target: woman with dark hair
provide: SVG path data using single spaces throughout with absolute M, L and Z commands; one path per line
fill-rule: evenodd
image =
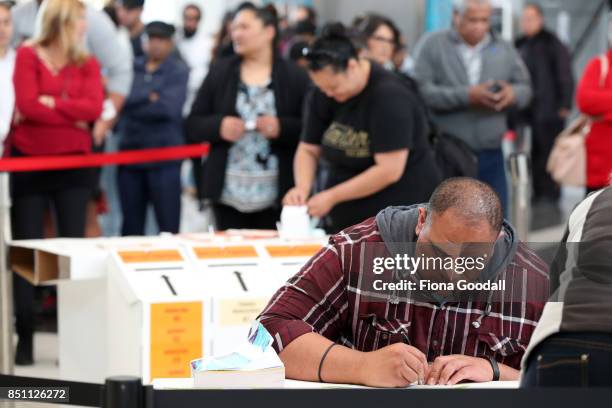
M 236 56 L 220 60 L 212 67 L 198 94 L 186 124 L 187 137 L 192 142 L 210 142 L 211 150 L 203 170 L 202 192 L 204 197 L 211 200 L 218 229 L 223 230 L 233 228 L 274 229 L 280 213 L 280 200 L 293 184 L 292 162 L 302 126 L 303 101 L 310 82 L 304 71 L 289 61 L 282 60 L 276 51 L 277 30 L 275 17 L 268 10 L 244 4 L 234 16 L 231 33 Z
M 400 77 L 383 69 L 380 65 L 361 57 L 340 23 L 326 28 L 323 34 L 307 52 L 308 66 L 311 78 L 318 88 L 309 100 L 302 139 L 297 152 L 294 166 L 295 174 L 295 187 L 285 196 L 284 205 L 307 205 L 312 217 L 326 217 L 325 225 L 328 232 L 335 232 L 374 216 L 381 210 L 392 205 L 407 205 L 426 202 L 441 179 L 426 134 L 426 121 L 415 94 Z M 322 191 L 310 198 L 319 165 L 326 169 Z
M 354 27 L 355 32 L 359 41 L 360 56 L 371 59 L 389 70 L 395 70 L 395 65 L 393 59 L 400 46 L 401 33 L 395 24 L 389 18 L 375 14 L 367 14 L 363 18 L 359 19 Z

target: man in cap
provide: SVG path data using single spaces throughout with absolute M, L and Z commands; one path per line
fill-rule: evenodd
M 117 4 L 117 17 L 120 25 L 123 26 L 128 30 L 133 51 L 134 57 L 140 57 L 144 55 L 143 44 L 143 36 L 145 33 L 145 27 L 141 18 L 144 4 L 144 0 L 120 0 Z
M 134 59 L 134 81 L 131 92 L 127 100 L 120 123 L 120 150 L 132 150 L 176 146 L 184 143 L 183 136 L 182 109 L 186 98 L 189 69 L 174 53 L 174 26 L 156 20 L 145 27 L 147 38 L 144 56 Z M 160 231 L 164 232 L 177 233 L 179 229 L 181 193 L 180 171 L 181 161 L 121 166 L 118 174 L 119 192 L 123 216 L 122 235 L 144 235 L 145 221 L 148 204 L 152 202 Z

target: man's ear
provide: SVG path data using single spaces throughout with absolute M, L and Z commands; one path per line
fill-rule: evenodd
M 419 213 L 417 225 L 415 229 L 416 236 L 419 237 L 423 230 L 424 230 L 427 219 L 427 209 L 423 207 L 419 207 Z

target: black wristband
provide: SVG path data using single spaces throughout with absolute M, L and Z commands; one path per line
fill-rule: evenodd
M 493 377 L 492 381 L 499 381 L 500 379 L 500 371 L 498 363 L 493 357 L 489 356 L 488 357 L 484 357 L 489 361 L 493 370 Z
M 332 343 L 326 350 L 322 356 L 320 362 L 318 370 L 318 378 L 319 382 L 323 383 L 324 382 L 321 376 L 322 369 L 324 361 L 328 354 L 331 350 L 333 347 L 337 345 L 336 343 Z

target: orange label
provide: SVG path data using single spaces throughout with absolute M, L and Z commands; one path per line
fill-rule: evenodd
M 226 246 L 222 247 L 199 247 L 193 248 L 197 258 L 201 260 L 218 259 L 245 258 L 250 258 L 259 257 L 254 246 Z
M 291 257 L 309 257 L 314 255 L 323 247 L 320 245 L 298 245 L 294 246 L 267 246 L 266 249 L 270 256 L 274 258 Z
M 151 304 L 150 337 L 150 379 L 163 378 L 185 378 L 191 376 L 190 361 L 203 357 L 202 342 L 202 302 L 193 302 L 191 303 L 177 303 Z
M 121 251 L 118 253 L 124 263 L 130 264 L 133 263 L 147 263 L 170 262 L 178 262 L 183 261 L 183 258 L 178 250 L 153 250 L 149 251 Z

